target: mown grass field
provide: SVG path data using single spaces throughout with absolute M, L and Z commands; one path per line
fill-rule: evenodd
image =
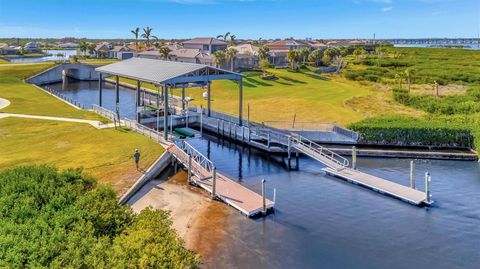
M 140 149 L 142 156 L 142 166 L 146 168 L 163 153 L 163 148 L 155 142 L 135 133 L 121 129 L 110 129 L 98 130 L 86 124 L 16 118 L 1 118 L 0 123 L 0 169 L 21 165 L 48 163 L 55 165 L 60 168 L 73 168 L 82 166 L 89 173 L 99 178 L 100 183 L 112 184 L 117 193 L 125 191 L 141 174 L 135 170 L 134 162 L 131 157 L 135 148 Z M 54 116 L 98 120 L 106 120 L 92 112 L 76 109 L 35 87 L 22 81 L 23 79 L 52 66 L 52 62 L 43 64 L 0 65 L 0 98 L 11 100 L 11 105 L 1 110 L 0 112 Z
M 40 164 L 51 164 L 63 169 L 67 168 L 84 167 L 86 172 L 98 178 L 100 183 L 111 184 L 117 193 L 121 193 L 130 187 L 142 173 L 136 171 L 133 157 L 134 149 L 138 148 L 141 153 L 141 166 L 146 170 L 160 155 L 164 150 L 160 145 L 149 139 L 131 131 L 122 129 L 108 129 L 98 130 L 87 124 L 16 118 L 2 118 L 0 122 L 0 148 L 2 152 L 0 156 L 0 169 L 21 165 Z
M 247 114 L 247 105 L 250 104 L 250 113 L 251 119 L 258 122 L 269 121 L 292 121 L 295 114 L 298 121 L 335 122 L 344 125 L 358 121 L 368 116 L 395 112 L 411 114 L 415 114 L 414 110 L 392 103 L 390 97 L 368 85 L 364 86 L 356 82 L 349 81 L 340 76 L 334 75 L 319 75 L 305 69 L 300 72 L 294 72 L 284 69 L 273 69 L 269 71 L 277 76 L 277 80 L 263 80 L 260 72 L 245 72 L 244 85 L 244 118 Z M 233 81 L 215 81 L 212 85 L 212 109 L 234 115 L 238 115 L 238 84 Z M 206 107 L 207 103 L 202 97 L 203 89 L 193 88 L 187 90 L 187 95 L 194 98 L 193 104 Z M 157 89 L 151 85 L 145 83 L 141 86 L 157 91 Z M 121 81 L 134 84 L 134 81 L 122 78 Z M 181 96 L 181 91 L 177 89 L 173 93 Z
M 0 65 L 0 97 L 9 100 L 11 104 L 0 112 L 16 113 L 53 116 L 77 118 L 86 119 L 101 120 L 103 119 L 91 111 L 82 111 L 68 105 L 54 97 L 30 84 L 23 82 L 23 79 L 39 72 L 53 66 L 53 63 L 40 64 Z

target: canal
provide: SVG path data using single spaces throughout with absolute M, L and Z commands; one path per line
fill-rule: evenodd
M 435 205 L 431 208 L 420 208 L 323 174 L 321 163 L 305 157 L 300 157 L 299 170 L 291 171 L 287 169 L 282 158 L 244 147 L 205 134 L 202 138 L 194 139 L 189 142 L 214 162 L 220 172 L 260 193 L 262 179 L 267 179 L 267 194 L 271 199 L 274 187 L 276 191 L 276 210 L 274 214 L 255 220 L 248 219 L 239 214 L 229 214 L 224 238 L 215 249 L 214 254 L 204 258 L 206 267 L 229 268 L 477 268 L 480 263 L 480 164 L 476 162 L 442 161 L 430 161 L 416 160 L 415 176 L 417 188 L 424 190 L 424 171 L 430 171 L 432 178 L 431 189 Z M 361 170 L 405 185 L 409 184 L 409 159 L 358 158 L 358 166 Z M 98 82 L 73 82 L 64 87 L 64 93 L 85 105 L 96 103 L 98 99 Z M 134 91 L 121 87 L 121 117 L 134 117 Z M 105 108 L 114 109 L 114 94 L 113 85 L 106 83 L 104 92 Z M 62 83 L 50 85 L 62 90 Z

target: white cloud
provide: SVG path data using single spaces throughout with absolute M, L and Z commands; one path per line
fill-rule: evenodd
M 393 8 L 391 5 L 390 7 L 386 7 L 382 8 L 382 12 L 388 12 L 394 9 Z

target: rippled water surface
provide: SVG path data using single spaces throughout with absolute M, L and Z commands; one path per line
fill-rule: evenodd
M 221 172 L 260 193 L 260 179 L 266 178 L 269 198 L 276 187 L 276 212 L 264 219 L 251 220 L 235 213 L 231 219 L 226 240 L 220 244 L 215 254 L 205 260 L 207 267 L 266 268 L 479 268 L 480 262 L 480 167 L 477 162 L 436 161 L 416 161 L 417 188 L 424 190 L 423 175 L 426 170 L 430 170 L 432 177 L 431 188 L 435 206 L 429 209 L 417 207 L 326 175 L 322 171 L 323 166 L 318 162 L 302 157 L 298 171 L 287 171 L 281 157 L 275 157 L 210 137 L 190 141 L 194 145 L 211 158 Z M 403 184 L 409 185 L 409 159 L 389 159 L 359 158 L 358 163 L 360 170 Z

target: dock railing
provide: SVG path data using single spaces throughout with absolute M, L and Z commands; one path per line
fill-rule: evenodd
M 125 127 L 137 132 L 147 137 L 160 143 L 161 142 L 165 142 L 163 138 L 163 132 L 160 132 L 147 127 L 136 122 L 136 121 L 124 118 L 123 120 Z
M 101 116 L 111 120 L 114 121 L 118 122 L 119 121 L 118 117 L 116 113 L 103 107 L 97 106 L 99 105 L 92 104 L 92 109 L 93 111 Z
M 52 88 L 48 86 L 43 86 L 42 88 L 46 91 L 53 95 L 54 95 L 59 98 L 62 99 L 67 102 L 80 109 L 85 109 L 85 106 L 81 103 L 76 100 L 69 97 L 65 95 L 59 91 Z
M 313 153 L 313 155 L 319 155 L 317 156 L 309 156 L 312 157 L 316 157 L 325 158 L 330 161 L 336 164 L 341 167 L 332 167 L 335 168 L 345 168 L 349 166 L 349 161 L 345 158 L 338 154 L 303 137 L 299 135 L 297 135 L 290 138 L 293 143 L 298 150 L 303 150 L 305 154 L 310 155 Z
M 212 173 L 213 173 L 214 167 L 215 169 L 213 162 L 197 150 L 190 144 L 184 140 L 183 140 L 178 143 L 176 143 L 177 148 L 178 147 L 190 156 L 191 156 L 194 161 L 204 168 L 207 172 Z

